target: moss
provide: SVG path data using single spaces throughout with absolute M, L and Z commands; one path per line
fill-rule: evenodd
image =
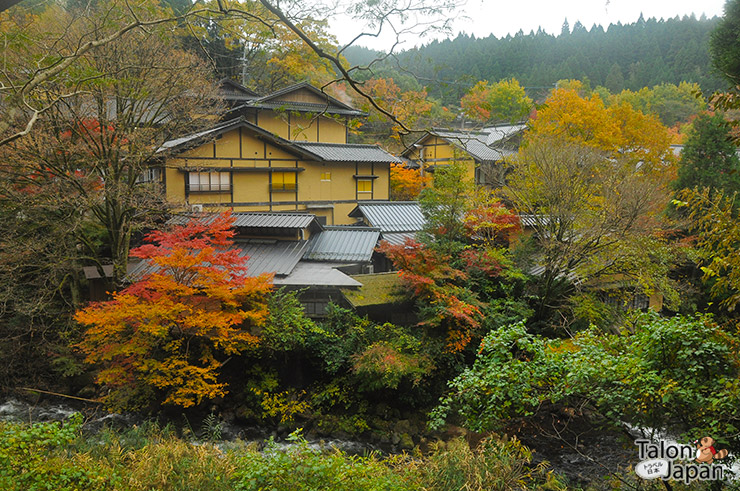
M 343 290 L 344 295 L 353 307 L 399 303 L 403 302 L 406 298 L 403 293 L 402 287 L 397 272 L 381 273 L 357 275 L 350 276 L 363 285 L 358 289 L 347 289 Z

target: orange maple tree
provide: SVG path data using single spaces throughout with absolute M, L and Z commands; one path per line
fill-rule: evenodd
M 428 176 L 422 176 L 420 170 L 409 168 L 401 164 L 391 164 L 390 175 L 391 199 L 395 200 L 406 201 L 415 200 L 419 195 L 423 189 L 431 183 L 431 178 Z
M 146 237 L 147 244 L 132 250 L 131 255 L 148 262 L 141 279 L 113 295 L 112 300 L 93 303 L 76 313 L 75 319 L 87 328 L 79 347 L 86 355 L 86 362 L 101 366 L 96 382 L 109 390 L 106 402 L 110 408 L 121 409 L 142 407 L 153 400 L 163 400 L 164 404 L 188 407 L 226 394 L 226 386 L 218 378 L 223 359 L 257 345 L 259 340 L 250 330 L 262 324 L 267 316 L 266 297 L 271 287 L 272 275 L 247 276 L 246 258 L 233 245 L 233 219 L 228 212 L 214 217 L 196 217 L 167 231 L 155 231 Z

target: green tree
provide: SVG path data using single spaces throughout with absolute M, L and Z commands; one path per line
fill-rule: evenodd
M 701 111 L 706 108 L 706 103 L 701 96 L 697 97 L 700 92 L 699 85 L 681 81 L 680 85 L 668 84 L 655 85 L 652 89 L 645 87 L 636 92 L 625 90 L 613 96 L 608 102 L 612 103 L 627 102 L 635 109 L 644 113 L 656 115 L 664 125 L 669 126 L 687 122 Z
M 704 274 L 703 279 L 710 287 L 710 293 L 728 311 L 733 312 L 740 301 L 740 255 L 736 252 L 740 242 L 740 228 L 738 218 L 738 208 L 735 194 L 727 195 L 720 190 L 713 191 L 708 188 L 701 189 L 685 189 L 679 195 L 681 201 L 676 200 L 677 207 L 686 209 L 697 238 L 697 251 L 701 260 L 701 270 Z
M 113 264 L 113 285 L 118 286 L 127 271 L 130 242 L 134 233 L 166 210 L 158 184 L 164 169 L 147 172 L 154 161 L 160 145 L 175 135 L 189 134 L 212 123 L 213 114 L 220 111 L 208 68 L 195 57 L 179 49 L 170 31 L 162 26 L 154 26 L 147 30 L 131 31 L 104 45 L 80 55 L 64 75 L 46 82 L 43 93 L 33 93 L 29 98 L 37 105 L 43 105 L 45 99 L 61 94 L 75 94 L 63 98 L 48 108 L 32 133 L 9 144 L 2 167 L 3 177 L 14 183 L 21 183 L 31 192 L 43 192 L 50 186 L 64 185 L 66 193 L 76 198 L 81 214 L 86 214 L 101 230 L 104 238 L 103 249 L 95 249 L 94 238 L 83 227 L 76 230 L 81 252 L 94 265 Z M 73 51 L 90 31 L 117 32 L 126 21 L 129 12 L 123 2 L 109 2 L 78 11 L 51 4 L 25 33 L 35 39 L 17 55 L 37 58 L 45 56 L 46 39 L 55 39 L 61 57 Z M 24 76 L 26 64 L 15 58 L 14 81 Z M 156 5 L 138 5 L 142 15 L 153 15 L 147 8 L 159 12 Z
M 608 153 L 557 138 L 529 135 L 526 146 L 521 149 L 505 190 L 515 209 L 528 216 L 530 226 L 534 229 L 537 243 L 525 261 L 527 270 L 536 272 L 537 278 L 533 283 L 535 316 L 530 320 L 540 328 L 551 328 L 563 323 L 567 326 L 582 317 L 596 319 L 591 309 L 584 309 L 588 291 L 613 278 L 625 285 L 631 285 L 647 295 L 660 292 L 675 302 L 675 294 L 667 277 L 671 257 L 663 240 L 653 233 L 660 228 L 659 217 L 669 197 L 662 169 L 656 168 L 654 173 L 639 169 L 628 159 L 611 158 Z
M 474 184 L 468 176 L 466 166 L 456 162 L 450 165 L 437 168 L 434 173 L 432 186 L 425 188 L 419 198 L 419 204 L 426 219 L 425 232 L 429 241 L 434 242 L 437 238 L 447 243 L 463 241 L 465 232 L 463 223 L 461 219 L 468 207 L 475 188 Z
M 723 443 L 737 448 L 740 412 L 740 366 L 736 354 L 739 346 L 736 338 L 723 331 L 709 316 L 661 318 L 651 312 L 634 318 L 618 333 L 605 335 L 593 328 L 564 340 L 553 340 L 527 333 L 523 323 L 492 330 L 482 342 L 475 364 L 449 383 L 450 392 L 431 416 L 438 425 L 452 415 L 461 416 L 465 426 L 476 431 L 499 430 L 511 419 L 536 415 L 553 404 L 571 408 L 581 408 L 585 416 L 596 423 L 618 428 L 629 425 L 661 431 L 677 432 L 694 440 L 698 434 L 723 435 Z
M 740 1 L 736 0 L 727 0 L 724 9 L 724 16 L 720 22 L 712 32 L 709 45 L 712 65 L 721 75 L 734 86 L 740 85 L 740 46 L 737 41 L 740 36 Z
M 737 154 L 737 148 L 732 140 L 730 124 L 725 120 L 721 114 L 713 114 L 704 113 L 695 119 L 683 149 L 678 169 L 678 176 L 674 184 L 675 189 L 679 190 L 685 188 L 706 187 L 721 191 L 728 196 L 740 190 L 740 159 Z
M 416 302 L 423 327 L 436 336 L 445 336 L 446 352 L 455 353 L 463 351 L 489 327 L 489 321 L 501 319 L 522 306 L 505 303 L 515 284 L 523 276 L 514 268 L 507 247 L 510 236 L 519 230 L 519 219 L 486 189 L 475 189 L 467 174 L 465 166 L 459 163 L 435 169 L 433 186 L 424 190 L 419 201 L 427 223 L 419 242 L 410 239 L 400 246 L 382 243 L 379 250 L 391 259 L 410 295 Z
M 537 272 L 535 317 L 531 321 L 552 328 L 554 322 L 573 323 L 582 294 L 615 277 L 647 294 L 662 292 L 671 302 L 677 299 L 667 275 L 671 256 L 657 231 L 661 228 L 660 217 L 670 197 L 669 186 L 674 169 L 667 130 L 653 117 L 644 115 L 624 103 L 606 108 L 597 94 L 583 99 L 575 90 L 556 89 L 534 120 L 515 161 L 504 191 L 517 211 L 528 216 L 538 244 L 529 256 L 527 269 Z
M 487 122 L 491 121 L 498 122 L 515 122 L 520 121 L 527 116 L 533 106 L 533 102 L 526 94 L 524 89 L 516 79 L 506 79 L 490 85 L 488 81 L 480 81 L 467 92 L 460 101 L 464 114 L 468 117 L 481 122 Z

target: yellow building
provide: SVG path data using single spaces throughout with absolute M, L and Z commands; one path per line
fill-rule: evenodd
M 412 166 L 419 168 L 423 174 L 432 173 L 437 167 L 459 162 L 466 166 L 469 178 L 474 180 L 475 184 L 500 187 L 506 170 L 505 161 L 517 151 L 521 134 L 525 128 L 525 124 L 488 127 L 473 131 L 444 129 L 433 129 L 428 131 L 402 153 L 402 157 L 409 159 Z
M 215 211 L 226 209 L 237 211 L 312 212 L 326 225 L 355 223 L 348 215 L 358 203 L 367 200 L 388 200 L 390 192 L 390 164 L 401 161 L 376 145 L 347 144 L 347 120 L 364 114 L 304 83 L 293 86 L 265 97 L 253 98 L 253 93 L 244 93 L 228 114 L 230 118 L 208 130 L 166 142 L 158 151 L 164 162 L 163 185 L 168 199 L 194 210 Z M 238 84 L 233 84 L 232 90 L 238 90 Z

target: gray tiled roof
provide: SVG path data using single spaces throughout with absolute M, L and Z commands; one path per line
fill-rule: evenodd
M 233 212 L 232 215 L 234 222 L 233 226 L 237 227 L 254 228 L 278 228 L 301 229 L 307 228 L 313 224 L 318 225 L 318 221 L 315 215 L 306 213 L 274 212 Z M 183 225 L 193 218 L 198 217 L 206 223 L 209 223 L 217 217 L 220 213 L 200 213 L 196 215 L 189 214 L 177 215 L 168 221 L 168 224 L 175 225 Z
M 436 128 L 429 131 L 414 144 L 409 146 L 402 154 L 407 157 L 415 147 L 416 143 L 420 143 L 430 135 L 436 136 L 465 151 L 478 161 L 498 161 L 517 153 L 506 143 L 512 138 L 526 129 L 526 123 L 487 127 L 477 131 L 469 130 L 457 130 Z
M 486 144 L 490 146 L 505 142 L 514 136 L 526 129 L 526 123 L 518 123 L 517 124 L 493 126 L 485 128 L 481 131 L 488 134 L 486 141 Z
M 197 142 L 212 136 L 214 136 L 234 125 L 234 121 L 227 121 L 227 122 L 219 124 L 207 130 L 206 130 L 164 142 L 157 150 L 157 153 L 163 152 L 172 149 L 185 145 L 192 142 Z
M 223 98 L 229 100 L 240 100 L 242 101 L 255 99 L 261 97 L 257 93 L 234 81 L 229 79 L 223 79 L 219 81 L 219 95 Z
M 253 101 L 244 106 L 271 109 L 286 109 L 311 112 L 320 112 L 332 114 L 359 116 L 367 116 L 367 113 L 358 110 L 325 93 L 320 89 L 307 82 L 300 82 L 267 95 Z M 320 98 L 327 101 L 324 103 L 313 103 L 290 101 L 282 98 L 286 95 L 300 90 L 306 90 L 313 93 Z
M 417 202 L 376 202 L 360 203 L 355 209 L 350 212 L 349 216 L 354 217 L 364 217 L 371 226 L 380 228 L 384 235 L 388 232 L 413 232 L 421 230 L 426 223 L 425 219 Z
M 320 262 L 309 262 L 301 261 L 296 266 L 291 275 L 275 279 L 274 284 L 279 286 L 283 285 L 302 286 L 322 286 L 345 287 L 360 287 L 361 283 L 353 279 L 335 268 L 336 263 Z
M 236 110 L 240 108 L 249 108 L 273 110 L 282 111 L 282 110 L 289 111 L 305 112 L 325 114 L 331 114 L 351 116 L 367 116 L 365 112 L 354 109 L 347 109 L 326 104 L 288 101 L 264 101 L 254 100 L 233 108 Z
M 308 246 L 303 258 L 309 260 L 341 262 L 367 262 L 371 260 L 372 254 L 380 235 L 380 229 L 365 227 L 324 227 L 324 230 L 311 236 Z
M 323 143 L 317 142 L 294 142 L 294 145 L 318 156 L 325 161 L 336 162 L 366 162 L 389 163 L 402 163 L 401 159 L 392 155 L 376 145 L 354 144 Z

